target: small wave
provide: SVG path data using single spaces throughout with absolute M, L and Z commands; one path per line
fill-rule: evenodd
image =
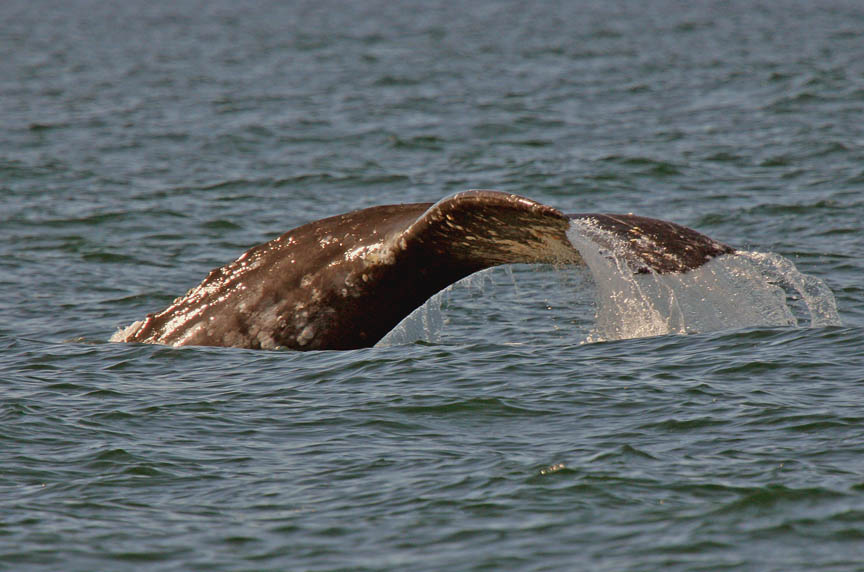
M 639 156 L 629 156 L 611 155 L 601 159 L 603 162 L 616 164 L 629 169 L 633 169 L 642 174 L 656 176 L 660 177 L 665 176 L 673 176 L 682 174 L 684 166 L 667 161 Z
M 393 134 L 388 137 L 388 141 L 391 147 L 398 149 L 417 150 L 423 151 L 434 150 L 438 151 L 444 149 L 446 141 L 440 137 L 433 135 L 421 135 L 410 137 L 406 137 Z

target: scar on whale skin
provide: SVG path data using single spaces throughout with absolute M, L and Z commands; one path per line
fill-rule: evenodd
M 174 345 L 228 346 L 258 349 L 290 348 L 299 350 L 352 349 L 372 346 L 407 315 L 440 290 L 470 274 L 496 265 L 516 263 L 583 264 L 581 256 L 565 235 L 574 218 L 589 238 L 603 248 L 616 249 L 637 273 L 683 273 L 697 268 L 713 258 L 735 251 L 691 229 L 669 222 L 632 215 L 590 214 L 565 214 L 554 208 L 517 195 L 488 190 L 470 190 L 446 197 L 438 202 L 377 206 L 311 222 L 248 250 L 235 261 L 210 272 L 203 282 L 166 308 L 117 332 L 110 341 Z

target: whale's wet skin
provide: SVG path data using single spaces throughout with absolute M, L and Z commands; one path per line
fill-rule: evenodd
M 566 215 L 556 209 L 516 195 L 486 190 L 461 192 L 437 202 L 378 206 L 312 222 L 249 250 L 232 263 L 212 271 L 201 284 L 163 310 L 116 333 L 112 341 L 183 345 L 206 345 L 269 349 L 347 349 L 372 346 L 434 295 L 466 276 L 497 265 L 519 263 L 588 264 L 598 287 L 597 326 L 588 341 L 766 325 L 797 325 L 797 320 L 787 305 L 785 292 L 734 249 L 675 223 L 631 215 L 587 214 Z M 793 290 L 804 298 L 814 324 L 822 325 L 839 323 L 830 290 L 801 275 L 793 276 L 794 267 L 783 275 Z

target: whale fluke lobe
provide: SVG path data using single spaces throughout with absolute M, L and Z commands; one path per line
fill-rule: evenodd
M 734 253 L 734 249 L 689 228 L 666 221 L 633 215 L 589 214 L 575 214 L 569 216 L 575 221 L 579 221 L 579 230 L 587 238 L 603 247 L 617 251 L 640 273 L 656 272 L 660 274 L 673 273 L 681 273 L 696 269 L 717 256 Z
M 212 271 L 202 283 L 164 309 L 116 333 L 112 341 L 183 345 L 229 346 L 259 349 L 349 349 L 372 346 L 405 317 L 438 291 L 474 272 L 497 265 L 513 263 L 583 264 L 581 255 L 566 236 L 573 220 L 591 242 L 623 254 L 636 272 L 683 273 L 733 249 L 692 230 L 672 223 L 631 215 L 566 215 L 554 208 L 517 195 L 485 190 L 459 192 L 438 202 L 376 206 L 308 223 L 247 251 L 234 262 Z

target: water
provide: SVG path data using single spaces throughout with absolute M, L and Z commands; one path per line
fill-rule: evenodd
M 397 3 L 11 2 L 0 6 L 0 419 L 0 568 L 11 570 L 342 570 L 347 569 L 864 570 L 864 378 L 862 266 L 864 69 L 864 11 L 856 2 L 669 2 L 423 3 L 407 9 Z M 172 348 L 104 343 L 117 328 L 165 305 L 247 248 L 306 221 L 374 204 L 433 200 L 466 188 L 498 188 L 573 212 L 628 212 L 668 219 L 768 259 L 749 261 L 763 270 L 786 259 L 833 291 L 842 325 L 807 326 L 807 310 L 786 291 L 797 326 L 762 326 L 581 344 L 597 327 L 594 282 L 588 272 L 519 266 L 490 273 L 445 295 L 438 338 L 350 352 L 265 352 L 212 348 Z

